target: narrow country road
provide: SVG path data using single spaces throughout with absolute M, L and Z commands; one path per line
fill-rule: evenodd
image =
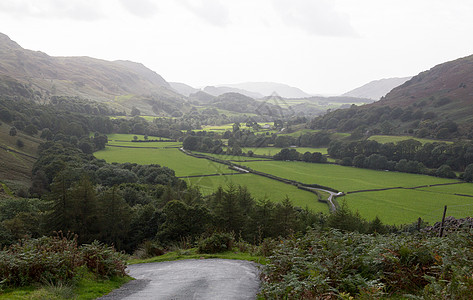
M 100 299 L 171 299 L 175 300 L 186 299 L 255 299 L 259 289 L 259 270 L 256 264 L 249 261 L 217 259 L 197 259 L 166 262 L 129 265 L 127 269 L 130 276 L 136 279 Z

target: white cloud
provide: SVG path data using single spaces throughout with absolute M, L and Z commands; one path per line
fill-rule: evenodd
M 215 26 L 225 26 L 230 23 L 229 14 L 228 8 L 219 0 L 181 0 L 180 3 L 190 10 L 196 15 L 211 24 Z
M 72 0 L 68 1 L 56 0 L 45 0 L 41 1 L 29 0 L 2 0 L 0 3 L 0 10 L 4 13 L 12 14 L 21 18 L 26 17 L 64 19 L 70 19 L 82 21 L 94 21 L 103 18 L 104 14 L 97 2 L 93 0 Z
M 327 0 L 271 0 L 276 10 L 280 15 L 283 21 L 288 25 L 298 27 L 306 31 L 311 34 L 319 36 L 357 36 L 356 32 L 349 22 L 349 16 L 336 10 L 332 3 Z
M 144 17 L 146 18 L 154 16 L 157 12 L 158 10 L 156 6 L 152 1 L 148 0 L 120 0 L 121 3 L 126 10 L 130 13 L 136 16 L 140 17 Z

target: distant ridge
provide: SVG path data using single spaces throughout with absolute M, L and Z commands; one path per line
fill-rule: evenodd
M 135 103 L 145 110 L 149 108 L 151 113 L 151 104 L 144 103 L 159 95 L 159 101 L 176 102 L 184 101 L 181 95 L 175 92 L 168 83 L 160 75 L 139 63 L 121 60 L 115 61 L 109 61 L 88 57 L 52 57 L 42 52 L 24 49 L 5 35 L 0 32 L 0 76 L 3 75 L 28 85 L 42 97 L 54 95 L 61 96 L 78 96 L 82 98 L 105 102 L 114 101 L 117 97 L 127 100 L 114 104 L 118 106 L 124 106 L 129 108 L 136 104 L 129 101 L 138 99 L 141 103 Z M 146 101 L 141 101 L 143 97 L 147 97 Z
M 374 100 L 378 100 L 389 92 L 394 88 L 402 84 L 413 77 L 403 77 L 401 78 L 391 78 L 383 79 L 372 81 L 362 86 L 343 94 L 342 96 L 373 99 Z
M 183 83 L 177 82 L 169 82 L 171 88 L 180 94 L 184 96 L 188 97 L 192 94 L 197 92 L 199 90 L 189 85 Z
M 296 87 L 293 87 L 285 84 L 272 82 L 244 82 L 246 83 L 226 84 L 219 85 L 216 87 L 227 87 L 240 89 L 259 94 L 260 96 L 259 98 L 270 96 L 275 92 L 280 96 L 284 98 L 304 98 L 313 96 L 309 94 Z

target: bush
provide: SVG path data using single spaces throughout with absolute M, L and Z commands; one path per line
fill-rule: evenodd
M 44 237 L 36 239 L 24 239 L 4 250 L 0 252 L 0 273 L 1 283 L 10 286 L 24 286 L 39 283 L 46 283 L 54 284 L 71 282 L 82 266 L 86 266 L 91 272 L 102 278 L 113 276 L 124 276 L 126 264 L 124 255 L 113 250 L 113 248 L 102 244 L 96 241 L 91 244 L 78 247 L 76 235 L 63 236 L 61 232 L 55 236 L 51 237 Z
M 19 138 L 16 142 L 16 144 L 19 148 L 23 148 L 24 146 L 24 142 L 20 139 Z
M 218 253 L 227 251 L 232 249 L 234 239 L 232 235 L 227 233 L 216 233 L 211 236 L 205 239 L 201 240 L 198 244 L 198 253 Z
M 71 280 L 74 277 L 76 269 L 81 265 L 82 258 L 77 246 L 77 236 L 73 236 L 65 237 L 60 235 L 53 237 L 44 237 L 37 239 L 24 239 L 6 249 L 0 252 L 0 276 L 6 285 L 13 286 L 23 286 L 46 281 L 51 282 L 63 282 Z
M 124 254 L 117 252 L 111 247 L 101 243 L 102 242 L 95 241 L 90 244 L 86 244 L 81 247 L 81 253 L 85 264 L 90 271 L 99 276 L 102 277 L 125 276 L 126 258 Z

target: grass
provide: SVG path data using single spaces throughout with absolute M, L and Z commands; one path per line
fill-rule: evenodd
M 385 224 L 399 224 L 412 223 L 419 217 L 431 222 L 440 221 L 444 205 L 451 207 L 450 214 L 458 218 L 473 214 L 473 198 L 454 195 L 456 193 L 473 195 L 473 184 L 463 184 L 429 187 L 418 189 L 399 189 L 383 191 L 354 193 L 337 199 L 338 202 L 346 200 L 350 209 L 359 211 L 361 216 L 369 220 L 379 216 Z M 265 162 L 249 162 L 241 163 L 256 170 L 282 177 L 299 181 L 307 184 L 314 183 L 335 188 L 343 192 L 370 189 L 377 189 L 393 187 L 412 187 L 445 183 L 452 183 L 459 182 L 458 180 L 438 178 L 429 176 L 394 172 L 379 171 L 326 164 L 314 164 L 299 162 L 288 162 L 269 161 Z
M 202 194 L 207 195 L 212 193 L 220 186 L 225 187 L 230 184 L 246 186 L 254 198 L 261 199 L 267 198 L 274 202 L 281 202 L 287 195 L 295 207 L 307 208 L 306 207 L 315 212 L 327 212 L 328 208 L 326 204 L 317 201 L 317 196 L 313 193 L 307 191 L 301 190 L 294 186 L 253 174 L 239 174 L 237 175 L 223 176 L 201 177 L 190 178 L 184 179 L 190 184 L 195 185 L 200 187 Z
M 330 164 L 318 164 L 299 162 L 268 161 L 262 162 L 245 162 L 241 164 L 248 166 L 253 169 L 281 177 L 298 181 L 307 184 L 318 184 L 334 188 L 340 191 L 346 192 L 369 189 L 375 189 L 393 187 L 414 187 L 424 185 L 458 182 L 458 180 L 440 178 L 423 175 L 371 170 Z
M 246 252 L 242 252 L 235 248 L 231 251 L 224 252 L 220 253 L 210 254 L 203 254 L 197 253 L 197 248 L 192 248 L 187 250 L 180 250 L 172 252 L 169 252 L 163 255 L 154 257 L 147 259 L 132 259 L 128 261 L 128 264 L 150 263 L 190 259 L 207 259 L 214 258 L 225 259 L 242 260 L 253 261 L 262 264 L 266 264 L 267 260 L 264 256 L 256 256 Z
M 137 149 L 133 148 L 111 147 L 107 146 L 105 149 L 94 153 L 95 156 L 100 159 L 104 159 L 111 164 L 112 162 L 123 163 L 128 162 L 146 165 L 147 164 L 158 164 L 172 169 L 176 172 L 176 176 L 185 176 L 210 174 L 235 173 L 235 171 L 228 169 L 227 166 L 212 162 L 205 159 L 200 159 L 189 156 L 176 149 L 163 149 L 143 148 Z
M 16 186 L 20 189 L 28 189 L 31 185 L 31 171 L 36 158 L 31 158 L 37 156 L 37 147 L 43 141 L 35 136 L 35 137 L 24 134 L 21 130 L 17 130 L 17 136 L 10 136 L 9 133 L 11 125 L 2 122 L 0 126 L 0 180 L 5 183 L 11 188 L 17 190 Z M 24 145 L 23 147 L 18 147 L 16 143 L 19 140 L 23 141 Z M 15 187 L 10 184 L 14 183 Z M 26 155 L 22 155 L 18 153 L 26 154 Z
M 422 144 L 431 143 L 437 142 L 452 143 L 452 142 L 437 140 L 431 139 L 419 138 L 408 136 L 399 136 L 379 135 L 373 135 L 368 138 L 368 140 L 373 140 L 378 142 L 379 143 L 390 143 L 388 142 L 396 143 L 400 141 L 402 141 L 412 139 L 416 140 L 422 143 Z
M 115 277 L 108 280 L 97 280 L 90 274 L 88 274 L 78 280 L 77 285 L 57 284 L 47 284 L 39 286 L 30 286 L 13 289 L 7 289 L 0 293 L 0 300 L 7 299 L 76 299 L 80 300 L 95 299 L 109 293 L 132 279 L 131 277 Z
M 340 202 L 345 200 L 351 210 L 359 212 L 365 219 L 372 220 L 378 215 L 384 224 L 402 224 L 415 222 L 420 217 L 431 224 L 440 221 L 442 217 L 444 206 L 451 207 L 447 211 L 447 216 L 453 216 L 457 218 L 471 216 L 473 211 L 473 199 L 459 196 L 428 192 L 423 190 L 413 190 L 398 189 L 392 190 L 351 194 L 342 197 L 336 200 Z
M 428 192 L 443 194 L 447 194 L 452 195 L 456 194 L 469 195 L 473 197 L 473 187 L 473 183 L 461 183 L 463 184 L 449 185 L 439 186 L 435 186 L 427 187 L 419 189 L 420 190 Z M 473 198 L 471 200 L 473 204 Z

